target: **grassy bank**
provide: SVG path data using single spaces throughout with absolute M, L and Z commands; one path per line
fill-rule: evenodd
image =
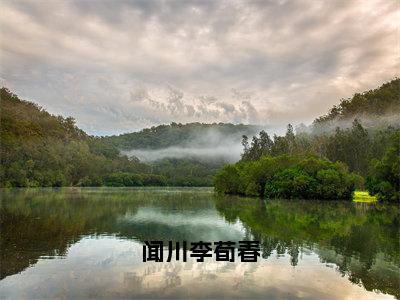
M 370 194 L 366 191 L 355 191 L 353 197 L 353 201 L 356 202 L 373 202 L 377 201 L 377 198 L 374 196 L 368 195 Z

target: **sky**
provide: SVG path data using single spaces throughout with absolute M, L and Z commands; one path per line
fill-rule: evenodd
M 385 0 L 354 1 L 348 0 L 326 1 L 206 1 L 121 1 L 73 1 L 14 1 L 2 0 L 0 15 L 0 83 L 25 100 L 36 102 L 51 113 L 75 117 L 78 126 L 90 134 L 107 135 L 136 131 L 146 127 L 174 122 L 227 122 L 262 125 L 279 130 L 288 124 L 310 123 L 314 118 L 326 113 L 333 105 L 357 92 L 375 88 L 399 75 L 400 65 L 399 53 L 400 1 Z

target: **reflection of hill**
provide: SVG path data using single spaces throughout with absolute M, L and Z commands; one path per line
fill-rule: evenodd
M 99 199 L 94 195 L 72 192 L 60 191 L 54 192 L 50 190 L 46 191 L 30 190 L 31 191 L 4 192 L 1 210 L 1 263 L 1 278 L 20 272 L 37 261 L 39 257 L 44 256 L 64 255 L 69 246 L 79 240 L 80 236 L 92 233 L 107 233 L 106 229 L 112 227 L 117 215 L 127 210 L 126 204 L 127 200 L 126 195 L 115 196 Z M 129 209 L 133 213 L 136 207 L 131 205 Z
M 6 190 L 1 191 L 3 200 L 0 212 L 1 240 L 1 262 L 0 279 L 19 272 L 36 262 L 42 256 L 64 255 L 69 246 L 79 240 L 83 235 L 92 234 L 115 234 L 124 238 L 142 238 L 148 240 L 164 237 L 164 240 L 176 240 L 186 238 L 190 240 L 190 229 L 183 226 L 176 228 L 169 228 L 163 224 L 159 224 L 155 218 L 152 224 L 126 222 L 123 216 L 134 216 L 139 206 L 147 206 L 156 205 L 159 209 L 166 208 L 172 208 L 176 211 L 199 211 L 203 209 L 210 209 L 214 205 L 209 201 L 210 193 L 201 191 L 196 193 L 181 191 L 167 191 L 160 192 L 155 189 L 150 192 L 145 190 L 135 189 L 63 189 L 57 190 L 46 189 Z M 203 230 L 210 230 L 209 227 Z
M 327 202 L 319 203 L 307 201 L 258 201 L 256 206 L 253 199 L 226 197 L 217 198 L 217 210 L 230 222 L 239 220 L 247 227 L 253 235 L 261 240 L 264 259 L 269 257 L 274 249 L 279 254 L 288 253 L 291 257 L 291 264 L 297 265 L 299 253 L 305 248 L 309 248 L 318 253 L 322 261 L 336 264 L 339 272 L 347 274 L 353 283 L 362 283 L 367 290 L 377 290 L 400 297 L 399 269 L 400 265 L 400 252 L 398 239 L 399 233 L 399 210 L 398 206 L 370 205 L 336 202 Z

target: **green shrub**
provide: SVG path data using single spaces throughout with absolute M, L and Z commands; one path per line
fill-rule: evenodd
M 104 184 L 107 186 L 122 187 L 127 186 L 125 187 L 134 186 L 141 186 L 143 185 L 142 180 L 142 176 L 138 174 L 123 172 L 117 172 L 106 176 L 104 180 Z
M 222 168 L 222 169 L 217 175 L 215 179 L 215 183 L 214 183 L 216 191 L 221 192 L 227 194 L 238 194 L 239 192 L 240 178 L 236 165 L 227 165 Z

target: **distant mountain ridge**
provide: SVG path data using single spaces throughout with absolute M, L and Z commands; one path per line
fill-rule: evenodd
M 199 147 L 210 147 L 234 142 L 239 144 L 243 135 L 254 135 L 260 130 L 260 126 L 239 124 L 223 123 L 214 123 L 210 124 L 202 123 L 191 123 L 183 124 L 174 122 L 168 125 L 160 125 L 144 129 L 138 132 L 129 133 L 118 135 L 103 137 L 102 140 L 122 150 L 141 149 L 160 149 L 179 146 L 188 148 Z

